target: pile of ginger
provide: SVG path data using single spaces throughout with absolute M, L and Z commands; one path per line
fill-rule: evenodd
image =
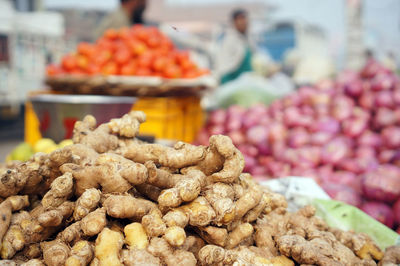
M 309 205 L 295 213 L 286 212 L 287 204 L 283 196 L 268 191 L 259 186 L 249 174 L 243 173 L 244 163 L 243 157 L 228 137 L 220 135 L 212 136 L 208 148 L 179 142 L 173 147 L 144 143 L 135 138 L 146 116 L 141 112 L 131 112 L 122 117 L 96 127 L 96 119 L 90 115 L 75 124 L 73 139 L 74 144 L 47 154 L 37 153 L 28 162 L 13 162 L 0 169 L 0 265 L 111 265 L 284 265 L 395 265 L 400 262 L 400 248 L 394 247 L 388 248 L 384 254 L 367 235 L 343 231 L 328 227 L 324 221 L 314 215 L 316 210 Z

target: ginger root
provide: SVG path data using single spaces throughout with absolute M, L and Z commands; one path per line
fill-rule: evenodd
M 122 233 L 108 229 L 109 228 L 104 228 L 98 236 L 96 240 L 95 247 L 95 256 L 98 260 L 100 266 L 117 266 L 122 265 L 120 258 L 120 251 L 124 243 L 124 238 Z
M 149 244 L 148 237 L 145 230 L 141 224 L 136 222 L 134 223 L 129 224 L 124 228 L 125 240 L 126 244 L 128 245 L 129 249 L 146 249 Z
M 0 166 L 0 255 L 5 265 L 89 265 L 93 266 L 112 265 L 279 265 L 287 266 L 304 265 L 389 265 L 399 262 L 397 247 L 388 248 L 385 254 L 368 236 L 331 228 L 322 220 L 315 216 L 315 208 L 307 206 L 294 213 L 287 212 L 287 202 L 283 196 L 264 189 L 248 174 L 243 173 L 244 163 L 243 156 L 227 136 L 219 135 L 210 137 L 208 146 L 199 146 L 178 142 L 172 147 L 156 144 L 144 143 L 136 138 L 140 124 L 146 120 L 143 112 L 130 112 L 122 117 L 96 127 L 98 121 L 92 116 L 87 116 L 75 124 L 73 138 L 74 144 L 47 154 L 37 153 L 25 163 L 17 162 Z

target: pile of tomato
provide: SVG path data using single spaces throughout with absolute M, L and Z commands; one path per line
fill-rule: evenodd
M 188 51 L 183 51 L 177 50 L 170 39 L 154 27 L 147 27 L 140 25 L 136 25 L 130 28 L 123 28 L 118 30 L 112 29 L 107 30 L 94 44 L 83 42 L 78 45 L 75 53 L 68 54 L 63 57 L 60 65 L 51 65 L 47 66 L 47 76 L 54 76 L 62 74 L 87 75 L 113 75 L 136 76 L 157 76 L 165 78 L 195 78 L 207 74 L 208 70 L 199 68 L 191 61 Z

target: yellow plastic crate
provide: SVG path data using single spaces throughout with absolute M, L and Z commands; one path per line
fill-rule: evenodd
M 177 97 L 149 98 L 145 97 L 143 98 L 139 98 L 132 108 L 134 110 L 139 110 L 145 112 L 147 117 L 146 122 L 141 125 L 140 134 L 153 136 L 159 139 L 175 140 L 179 140 L 192 143 L 203 124 L 203 112 L 200 103 L 200 98 L 196 97 Z

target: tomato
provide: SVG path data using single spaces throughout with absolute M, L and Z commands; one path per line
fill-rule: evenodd
M 151 36 L 149 31 L 144 27 L 140 28 L 138 28 L 138 29 L 134 31 L 134 36 L 140 40 L 146 42 L 149 37 Z
M 108 62 L 108 63 L 104 65 L 101 69 L 101 73 L 104 75 L 116 75 L 118 72 L 118 68 L 116 63 L 114 62 Z
M 136 75 L 139 76 L 151 76 L 153 74 L 151 70 L 147 68 L 138 68 L 136 72 Z
M 174 53 L 174 55 L 176 59 L 179 64 L 182 64 L 182 62 L 189 61 L 190 61 L 190 56 L 188 51 L 178 51 Z
M 199 77 L 199 73 L 198 70 L 190 70 L 185 72 L 184 73 L 183 78 L 189 78 L 187 79 L 195 78 Z
M 85 70 L 86 70 L 89 64 L 89 62 L 86 56 L 82 55 L 78 55 L 77 58 L 77 65 L 80 69 Z
M 68 72 L 72 75 L 85 75 L 86 73 L 86 72 L 78 68 L 75 68 L 69 71 L 71 72 Z
M 161 39 L 160 43 L 160 47 L 162 47 L 169 51 L 174 49 L 174 45 L 171 40 L 164 36 L 162 36 Z
M 158 57 L 153 61 L 152 68 L 157 72 L 163 72 L 167 66 L 171 64 L 171 61 L 166 57 Z
M 152 66 L 153 58 L 153 54 L 149 52 L 146 52 L 139 56 L 137 60 L 139 68 L 150 68 Z
M 95 53 L 95 49 L 94 45 L 90 44 L 91 43 L 81 42 L 83 43 L 79 43 L 77 47 L 77 50 L 80 55 L 83 55 L 89 58 L 91 58 Z
M 210 74 L 210 70 L 206 69 L 200 69 L 199 71 L 198 69 L 199 76 L 208 75 Z
M 66 71 L 70 71 L 77 67 L 77 60 L 75 56 L 71 55 L 67 55 L 63 57 L 62 62 L 62 66 Z
M 131 30 L 127 27 L 122 27 L 124 28 L 119 29 L 118 33 L 118 37 L 122 40 L 128 40 L 132 38 Z
M 181 78 L 182 76 L 182 71 L 180 67 L 176 65 L 172 64 L 173 65 L 168 65 L 163 73 L 163 75 L 164 77 L 173 79 L 174 78 Z
M 62 72 L 61 68 L 53 64 L 51 64 L 46 67 L 46 72 L 48 76 L 54 76 L 62 73 Z
M 117 39 L 118 35 L 118 34 L 117 30 L 113 29 L 107 29 L 104 34 L 103 36 L 107 39 L 112 40 L 113 40 Z
M 93 60 L 95 64 L 102 66 L 108 62 L 112 58 L 112 54 L 110 50 L 104 50 L 100 49 L 97 53 L 97 55 Z
M 156 56 L 167 56 L 169 54 L 169 50 L 164 47 L 159 47 L 161 48 L 154 49 L 153 52 Z
M 87 72 L 87 73 L 91 75 L 98 74 L 102 71 L 101 70 L 100 66 L 93 63 L 91 63 L 88 65 Z
M 125 64 L 121 67 L 120 72 L 121 75 L 130 76 L 135 75 L 137 70 L 137 64 L 133 62 L 128 62 L 130 63 Z
M 131 53 L 126 49 L 119 49 L 114 55 L 114 59 L 117 64 L 122 65 L 126 64 L 131 58 Z
M 128 46 L 133 55 L 140 55 L 147 51 L 147 46 L 142 42 L 138 40 L 132 40 L 128 42 Z
M 187 71 L 192 70 L 196 70 L 197 68 L 197 67 L 193 62 L 188 59 L 184 59 L 180 60 L 180 65 L 182 69 L 182 70 Z
M 147 45 L 152 48 L 155 48 L 159 46 L 160 44 L 160 39 L 156 36 L 150 36 L 146 41 Z
M 113 41 L 103 38 L 99 38 L 101 39 L 97 40 L 96 45 L 97 43 L 98 48 L 106 50 L 112 50 L 114 45 L 113 46 Z

